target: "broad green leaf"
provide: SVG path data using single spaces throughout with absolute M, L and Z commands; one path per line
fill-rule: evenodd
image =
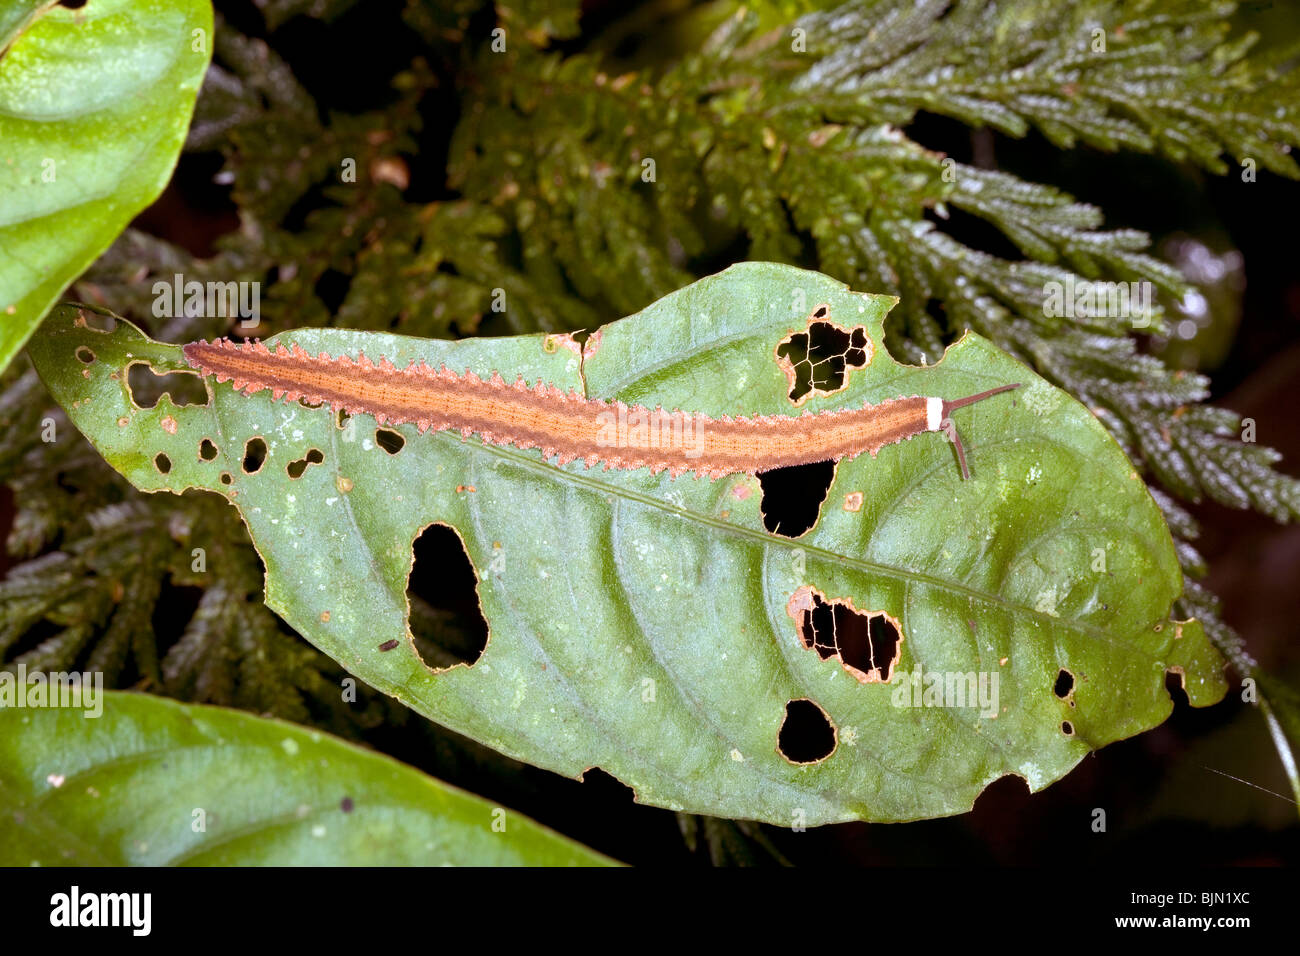
M 112 465 L 145 491 L 208 489 L 225 495 L 241 513 L 267 566 L 267 604 L 349 671 L 438 722 L 520 759 L 572 776 L 598 765 L 633 787 L 642 803 L 781 824 L 913 819 L 962 812 L 998 776 L 1017 773 L 1036 791 L 1063 776 L 1092 749 L 1152 727 L 1171 713 L 1165 672 L 1180 668 L 1193 704 L 1210 704 L 1225 692 L 1221 660 L 1198 624 L 1167 619 L 1182 580 L 1167 528 L 1138 475 L 1098 422 L 1082 406 L 979 337 L 968 334 L 929 369 L 899 365 L 880 345 L 891 298 L 854 293 L 824 275 L 751 262 L 693 284 L 593 336 L 584 362 L 565 338 L 535 336 L 443 342 L 334 329 L 286 331 L 275 340 L 322 352 L 519 376 L 600 397 L 720 415 L 817 412 L 913 394 L 959 397 L 1012 381 L 1026 386 L 954 414 L 971 454 L 972 479 L 964 482 L 944 436 L 930 433 L 839 465 L 817 525 L 797 540 L 764 531 L 759 480 L 742 474 L 714 481 L 550 464 L 539 454 L 400 427 L 406 443 L 396 455 L 375 444 L 373 418 L 357 416 L 353 442 L 332 412 L 211 385 L 209 406 L 135 408 L 123 383 L 126 365 L 143 360 L 159 371 L 187 369 L 179 347 L 152 342 L 124 322 L 111 335 L 89 327 L 73 308 L 59 308 L 29 349 L 51 392 Z M 865 684 L 803 644 L 786 604 L 802 586 L 901 621 L 904 640 L 895 672 L 998 675 L 997 714 L 982 718 L 977 707 L 895 706 L 897 682 Z M 408 633 L 405 590 L 413 538 L 433 521 L 456 529 L 473 564 L 491 639 L 477 663 L 434 672 L 418 658 Z M 841 390 L 794 407 L 773 350 L 822 302 L 840 327 L 861 326 L 875 345 L 874 359 Z M 837 748 L 821 762 L 795 765 L 777 750 L 788 701 L 815 700 L 837 727 Z M 246 441 L 256 435 L 269 449 L 265 465 L 251 476 L 240 469 Z M 291 479 L 286 468 L 315 448 L 324 460 Z M 1062 700 L 1054 691 L 1062 667 L 1073 674 L 1073 692 Z M 205 438 L 217 448 L 210 462 L 199 456 Z
M 211 54 L 212 12 L 208 0 L 90 0 L 77 11 L 46 3 L 0 0 L 0 370 L 7 366 L 60 294 L 164 188 L 175 165 Z
M 149 695 L 106 691 L 96 709 L 0 707 L 0 865 L 605 865 L 612 861 L 521 816 L 431 778 L 391 759 L 304 727 L 216 707 L 184 705 Z

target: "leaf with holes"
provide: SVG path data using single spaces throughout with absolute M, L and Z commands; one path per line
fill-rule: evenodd
M 187 131 L 195 100 L 210 58 L 213 11 L 206 0 L 89 0 L 76 11 L 38 0 L 5 3 L 0 10 L 0 370 L 6 367 L 65 287 L 105 250 L 136 214 L 156 198 L 168 182 Z
M 979 337 L 968 334 L 929 369 L 901 365 L 881 346 L 891 298 L 854 293 L 824 275 L 753 262 L 700 281 L 592 334 L 581 348 L 570 337 L 540 336 L 443 342 L 335 329 L 286 331 L 275 340 L 317 354 L 373 357 L 546 383 L 588 396 L 721 415 L 800 416 L 916 395 L 953 399 L 1018 381 L 1023 387 L 951 414 L 967 445 L 973 478 L 962 480 L 953 447 L 940 432 L 921 435 L 823 469 L 830 488 L 813 490 L 815 524 L 796 539 L 767 529 L 775 503 L 755 475 L 736 473 L 717 480 L 547 461 L 541 453 L 403 425 L 378 426 L 374 418 L 239 392 L 208 377 L 209 405 L 136 407 L 124 382 L 130 364 L 193 374 L 179 347 L 152 342 L 124 322 L 107 334 L 93 315 L 60 308 L 29 347 L 41 375 L 78 426 L 114 466 L 144 491 L 206 489 L 224 494 L 241 513 L 267 565 L 267 604 L 354 674 L 438 722 L 518 758 L 574 777 L 597 765 L 630 785 L 645 804 L 785 824 L 914 819 L 963 812 L 990 781 L 1015 773 L 1036 790 L 1063 776 L 1092 749 L 1159 724 L 1172 710 L 1165 674 L 1179 673 L 1193 705 L 1207 705 L 1223 695 L 1222 661 L 1196 623 L 1168 620 L 1182 582 L 1168 529 L 1132 466 L 1088 410 Z M 490 642 L 473 665 L 429 668 L 409 636 L 407 586 L 414 539 L 433 522 L 455 528 L 473 565 Z
M 316 731 L 217 707 L 187 706 L 144 694 L 112 693 L 65 699 L 87 707 L 0 708 L 0 822 L 7 836 L 0 843 L 0 865 L 417 865 L 603 865 L 610 860 L 529 820 L 428 777 L 393 760 Z

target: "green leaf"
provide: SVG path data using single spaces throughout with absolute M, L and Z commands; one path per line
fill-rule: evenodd
M 1300 694 L 1285 682 L 1259 669 L 1255 669 L 1252 676 L 1256 678 L 1261 695 L 1259 701 L 1276 750 L 1299 807 L 1300 803 L 1300 770 L 1297 765 L 1297 754 L 1300 750 Z
M 1198 624 L 1167 619 L 1182 582 L 1170 535 L 1143 482 L 1101 425 L 1079 404 L 976 335 L 967 335 L 929 369 L 897 364 L 881 346 L 889 297 L 857 294 L 825 276 L 785 266 L 749 262 L 701 280 L 600 331 L 582 363 L 566 338 L 538 336 L 444 342 L 334 329 L 292 331 L 272 340 L 324 352 L 522 377 L 599 397 L 721 415 L 817 412 L 916 394 L 955 398 L 1014 381 L 1026 387 L 954 413 L 970 454 L 973 478 L 964 482 L 944 436 L 929 433 L 839 465 L 816 527 L 795 540 L 764 530 L 759 480 L 744 473 L 716 481 L 548 464 L 540 454 L 399 426 L 406 443 L 396 455 L 377 445 L 369 416 L 352 418 L 353 441 L 334 413 L 210 383 L 208 406 L 136 408 L 124 384 L 124 367 L 139 360 L 161 371 L 189 369 L 178 347 L 152 342 L 124 322 L 111 334 L 98 331 L 72 308 L 59 308 L 29 350 L 51 392 L 110 463 L 144 491 L 207 489 L 226 495 L 243 517 L 267 566 L 267 604 L 352 673 L 432 719 L 512 756 L 574 777 L 596 764 L 634 788 L 641 802 L 698 813 L 778 823 L 916 819 L 966 811 L 986 784 L 1017 773 L 1036 791 L 1063 776 L 1091 750 L 1159 724 L 1171 711 L 1165 672 L 1180 669 L 1193 705 L 1211 704 L 1224 694 L 1223 663 Z M 479 599 L 492 634 L 476 664 L 431 671 L 408 640 L 406 587 L 413 538 L 434 521 L 456 529 L 477 572 Z M 804 647 L 787 603 L 804 586 L 900 621 L 904 637 L 893 683 L 859 683 L 836 661 Z M 774 349 L 822 302 L 841 327 L 861 326 L 875 347 L 872 362 L 851 374 L 846 389 L 793 406 Z M 899 674 L 997 674 L 997 716 L 981 717 L 978 707 L 895 706 Z M 788 702 L 807 697 L 836 724 L 839 746 L 824 761 L 795 765 L 777 750 Z M 240 469 L 246 442 L 257 435 L 267 442 L 267 461 L 252 475 Z M 323 460 L 292 479 L 286 469 L 313 448 Z M 1064 700 L 1054 692 L 1061 668 L 1073 674 L 1073 690 Z M 199 456 L 205 438 L 217 449 L 210 461 Z
M 518 29 L 535 45 L 546 46 L 551 38 L 566 39 L 577 36 L 579 32 L 580 3 L 575 0 L 498 0 L 496 6 L 499 19 L 509 27 Z
M 66 286 L 105 250 L 137 213 L 154 200 L 168 182 L 186 134 L 195 100 L 209 61 L 212 42 L 212 10 L 207 0 L 90 0 L 78 11 L 35 2 L 0 2 L 0 370 L 7 366 Z
M 612 861 L 523 817 L 426 776 L 387 757 L 296 725 L 215 707 L 185 705 L 143 694 L 104 692 L 97 709 L 0 707 L 0 817 L 7 837 L 0 844 L 1 865 L 411 865 L 605 865 Z

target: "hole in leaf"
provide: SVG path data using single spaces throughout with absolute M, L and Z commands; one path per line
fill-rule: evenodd
M 232 484 L 233 480 L 233 476 L 228 472 L 223 472 L 220 476 L 220 480 L 222 484 L 227 485 Z
M 432 524 L 423 530 L 413 543 L 413 562 L 407 585 L 407 598 L 410 609 L 409 626 L 421 658 L 427 666 L 437 669 L 461 663 L 474 664 L 486 648 L 489 634 L 487 623 L 482 612 L 477 591 L 478 577 L 459 536 L 455 530 L 445 524 Z
M 303 458 L 295 460 L 289 463 L 286 468 L 287 473 L 290 478 L 295 480 L 300 478 L 310 464 L 318 464 L 323 462 L 323 455 L 318 449 L 310 448 Z
M 1062 733 L 1068 736 L 1072 736 L 1074 732 L 1073 727 L 1070 721 L 1063 721 L 1061 725 Z
M 811 764 L 825 759 L 834 752 L 837 740 L 836 728 L 824 710 L 812 700 L 804 698 L 789 701 L 786 706 L 785 716 L 778 735 L 778 750 L 785 759 L 794 764 Z
M 1026 778 L 1014 772 L 1008 772 L 989 783 L 976 799 L 974 810 L 984 821 L 1015 821 L 1018 814 L 1030 814 L 1034 812 L 1032 802 L 1035 796 L 1031 792 Z
M 167 393 L 173 405 L 180 407 L 191 405 L 203 406 L 208 404 L 207 392 L 198 373 L 178 371 L 159 373 L 145 363 L 136 362 L 129 365 L 127 371 L 127 385 L 131 401 L 140 409 L 154 408 L 163 394 Z
M 816 590 L 805 586 L 796 591 L 787 605 L 787 613 L 795 620 L 801 645 L 807 649 L 816 651 L 821 659 L 837 658 L 845 670 L 862 683 L 887 683 L 892 679 L 894 666 L 900 657 L 902 637 L 897 620 L 881 611 L 867 612 L 856 610 L 849 601 L 828 601 Z
M 921 366 L 935 365 L 942 360 L 948 347 L 959 338 L 964 329 L 953 329 L 944 302 L 932 297 L 918 310 L 905 299 L 886 316 L 883 326 L 884 344 L 887 353 L 900 363 Z
M 1059 672 L 1054 687 L 1054 692 L 1057 697 L 1063 699 L 1067 698 L 1073 690 L 1074 680 L 1072 673 L 1062 667 Z
M 1186 693 L 1185 680 L 1185 673 L 1182 667 L 1171 667 L 1165 672 L 1165 687 L 1175 707 L 1190 706 L 1190 701 Z
M 349 420 L 352 416 L 345 410 L 340 408 L 337 412 L 336 420 L 337 428 L 341 430 L 345 429 Z
M 245 447 L 242 468 L 245 474 L 253 474 L 259 471 L 266 460 L 267 452 L 267 445 L 262 437 L 254 437 L 247 441 Z
M 89 330 L 105 333 L 115 332 L 117 320 L 114 316 L 87 308 L 78 309 L 79 324 L 83 324 Z
M 891 620 L 882 614 L 872 615 L 866 618 L 866 627 L 862 627 L 863 619 L 861 615 L 837 604 L 836 609 L 836 633 L 842 659 L 845 664 L 865 673 L 876 672 L 883 674 L 892 666 L 900 638 L 898 629 Z
M 596 765 L 585 770 L 580 777 L 585 790 L 605 801 L 631 804 L 635 804 L 635 791 L 616 777 Z
M 757 473 L 762 491 L 761 508 L 765 528 L 772 533 L 793 538 L 804 534 L 815 525 L 835 474 L 835 461 L 826 461 L 780 468 Z
M 940 342 L 946 352 L 947 347 L 955 343 L 965 331 L 964 329 L 954 329 L 946 308 L 941 300 L 932 297 L 926 301 L 925 312 L 935 323 L 940 331 Z M 942 353 L 937 356 L 926 356 L 931 365 L 942 359 Z
M 86 4 L 88 0 L 59 0 L 58 5 L 67 9 L 75 10 L 83 8 Z
M 218 453 L 218 449 L 210 439 L 205 438 L 200 442 L 199 453 L 200 459 L 204 461 L 210 461 L 214 460 Z
M 154 460 L 155 466 L 159 472 L 165 475 L 169 473 L 171 469 L 171 463 L 169 457 L 163 453 L 158 453 Z
M 95 353 L 90 349 L 84 346 L 79 346 L 75 351 L 76 357 L 83 363 L 88 365 L 93 363 L 96 359 Z
M 380 428 L 375 433 L 376 444 L 391 455 L 395 455 L 404 448 L 405 440 L 400 433 L 388 429 Z
M 871 361 L 873 347 L 863 325 L 846 330 L 824 320 L 829 314 L 829 309 L 821 305 L 810 317 L 810 323 L 805 331 L 792 333 L 778 344 L 775 355 L 790 384 L 789 398 L 796 406 L 812 396 L 833 394 L 848 385 L 848 373 L 855 368 L 863 368 Z

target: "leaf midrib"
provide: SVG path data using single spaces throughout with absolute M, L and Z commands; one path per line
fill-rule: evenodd
M 1065 627 L 1087 636 L 1113 643 L 1101 627 L 1080 622 L 1076 619 L 1054 616 L 953 581 L 922 572 L 845 555 L 796 539 L 787 539 L 673 505 L 669 502 L 617 485 L 606 484 L 578 472 L 570 472 L 511 448 L 482 443 L 482 450 L 499 457 L 508 459 L 533 471 L 547 473 L 552 481 L 557 471 L 564 475 L 564 479 L 604 494 L 613 494 L 665 512 L 675 514 L 724 533 L 768 546 L 814 553 L 839 564 L 857 570 L 888 575 L 905 581 L 926 584 L 948 592 L 972 598 L 1019 616 L 1026 617 L 1054 627 Z

